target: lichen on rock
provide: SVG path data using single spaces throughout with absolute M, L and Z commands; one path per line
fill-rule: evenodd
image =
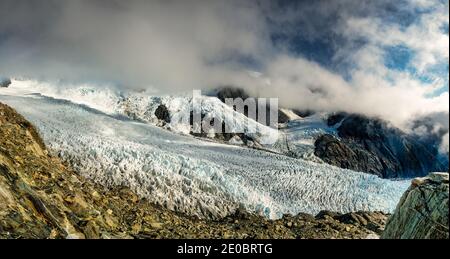
M 405 193 L 401 199 L 394 213 L 388 220 L 385 230 L 382 235 L 382 238 L 389 239 L 449 239 L 449 173 L 432 173 L 426 177 L 414 179 L 410 187 Z

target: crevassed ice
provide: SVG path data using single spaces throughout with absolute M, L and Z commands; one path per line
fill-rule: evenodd
M 175 132 L 185 134 L 189 134 L 190 131 L 189 116 L 193 103 L 192 97 L 178 97 L 168 96 L 158 97 L 139 94 L 128 95 L 117 109 L 117 113 L 125 114 L 130 117 L 148 122 L 153 124 L 157 124 L 157 119 L 155 115 L 155 111 L 159 105 L 164 104 L 169 110 L 171 117 L 171 122 L 166 127 Z M 201 113 L 207 117 L 219 119 L 225 123 L 230 131 L 236 133 L 243 133 L 261 143 L 273 144 L 278 140 L 279 136 L 277 130 L 261 124 L 254 120 L 249 118 L 242 114 L 235 111 L 230 107 L 223 103 L 218 99 L 214 97 L 201 96 L 195 101 L 201 105 Z
M 8 92 L 17 95 L 23 95 L 37 94 L 59 99 L 68 100 L 75 103 L 85 105 L 108 114 L 120 114 L 125 115 L 133 119 L 141 120 L 155 125 L 159 122 L 155 115 L 155 110 L 163 103 L 168 109 L 171 116 L 171 122 L 164 127 L 180 134 L 189 134 L 190 130 L 189 115 L 192 108 L 192 98 L 187 95 L 183 96 L 153 96 L 140 92 L 120 92 L 110 85 L 96 86 L 85 84 L 78 85 L 70 84 L 58 84 L 47 82 L 28 80 L 13 80 Z M 201 104 L 201 112 L 206 116 L 224 121 L 231 131 L 237 133 L 244 133 L 261 143 L 268 143 L 268 147 L 272 146 L 279 138 L 278 131 L 248 118 L 242 114 L 237 112 L 214 97 L 200 96 L 196 101 Z
M 172 209 L 201 217 L 222 217 L 232 212 L 238 205 L 271 218 L 276 218 L 286 213 L 295 214 L 302 212 L 314 214 L 324 209 L 341 212 L 361 210 L 378 210 L 390 212 L 394 209 L 402 194 L 410 183 L 406 181 L 390 181 L 370 175 L 267 152 L 239 147 L 201 141 L 191 137 L 173 133 L 147 124 L 130 120 L 66 101 L 35 95 L 31 96 L 9 92 L 0 92 L 0 101 L 10 105 L 16 109 L 37 126 L 45 141 L 53 151 L 59 153 L 63 159 L 71 163 L 75 169 L 83 175 L 107 186 L 127 186 L 143 197 Z M 130 102 L 130 105 L 142 105 L 137 102 Z

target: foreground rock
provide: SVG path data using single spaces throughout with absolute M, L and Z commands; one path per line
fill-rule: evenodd
M 411 186 L 404 194 L 394 213 L 389 219 L 382 237 L 388 239 L 449 239 L 449 173 L 432 173 L 427 177 L 414 179 Z
M 214 221 L 210 220 L 202 220 L 177 213 L 150 203 L 140 198 L 126 188 L 105 189 L 79 176 L 57 158 L 50 155 L 34 127 L 12 109 L 0 103 L 0 238 L 118 238 L 122 239 L 127 238 L 360 238 L 375 237 L 380 234 L 387 218 L 386 214 L 374 212 L 370 213 L 362 212 L 343 214 L 323 212 L 315 217 L 305 214 L 294 216 L 285 216 L 281 219 L 273 221 L 241 210 L 226 218 Z

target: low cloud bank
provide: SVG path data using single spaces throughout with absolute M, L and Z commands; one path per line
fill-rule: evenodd
M 413 118 L 449 111 L 448 90 L 448 16 L 448 1 L 437 0 L 428 5 L 423 1 L 362 1 L 356 0 L 330 1 L 312 1 L 308 3 L 294 3 L 283 1 L 204 1 L 200 0 L 184 1 L 95 1 L 80 0 L 68 1 L 44 0 L 40 2 L 4 0 L 0 2 L 0 74 L 7 76 L 26 77 L 51 80 L 56 79 L 98 83 L 113 82 L 124 87 L 156 89 L 161 92 L 170 93 L 228 85 L 243 87 L 253 94 L 265 97 L 279 97 L 281 106 L 303 109 L 356 112 L 389 120 L 396 126 L 407 129 Z M 448 120 L 447 133 L 442 136 L 442 150 L 448 150 Z M 404 56 L 397 55 L 401 49 L 406 49 Z

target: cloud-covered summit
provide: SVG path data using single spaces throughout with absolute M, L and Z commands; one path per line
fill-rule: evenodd
M 2 0 L 0 4 L 0 74 L 7 76 L 22 76 L 46 79 L 59 79 L 94 82 L 112 82 L 129 87 L 152 87 L 164 92 L 188 91 L 192 89 L 215 87 L 222 85 L 237 85 L 264 96 L 279 97 L 282 105 L 294 108 L 357 112 L 383 117 L 400 126 L 413 117 L 449 110 L 448 91 L 449 21 L 448 0 L 429 0 L 374 1 L 362 0 L 319 1 L 280 1 L 257 0 L 241 1 L 197 0 L 153 1 L 83 0 L 61 1 L 54 0 L 30 1 Z

